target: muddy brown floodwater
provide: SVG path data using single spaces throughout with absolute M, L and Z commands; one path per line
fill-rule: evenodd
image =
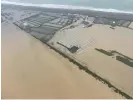
M 45 45 L 31 36 L 11 24 L 6 25 L 2 24 L 2 35 L 1 33 L 2 39 L 2 97 L 5 99 L 13 99 L 17 98 L 18 99 L 22 99 L 51 98 L 123 98 L 118 94 L 114 92 L 104 84 L 103 84 L 91 76 L 87 74 L 83 71 L 79 70 L 77 66 L 71 63 L 67 60 L 54 51 L 50 49 Z

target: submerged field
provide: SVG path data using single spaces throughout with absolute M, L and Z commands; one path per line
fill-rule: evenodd
M 2 74 L 2 97 L 5 98 L 129 98 L 133 97 L 133 78 L 132 80 L 133 72 L 133 52 L 132 54 L 133 46 L 132 47 L 133 40 L 133 32 L 132 21 L 111 19 L 105 18 L 98 18 L 95 16 L 93 17 L 75 14 L 68 14 L 48 12 L 17 9 L 2 8 Z M 80 68 L 84 70 L 79 70 L 79 65 L 88 67 L 86 68 Z M 60 56 L 65 54 L 67 56 Z M 50 46 L 53 50 L 49 48 Z

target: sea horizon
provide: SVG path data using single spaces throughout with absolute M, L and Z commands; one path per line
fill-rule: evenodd
M 64 4 L 60 4 L 46 3 L 45 4 L 35 3 L 23 2 L 17 1 L 17 2 L 14 0 L 2 0 L 1 3 L 2 4 L 12 4 L 16 5 L 29 6 L 45 7 L 48 8 L 55 8 L 70 9 L 76 9 L 91 10 L 98 11 L 109 12 L 122 13 L 126 13 L 133 14 L 133 11 L 126 10 L 122 10 L 110 8 L 97 8 L 89 6 L 85 6 L 79 5 L 75 6 L 77 5 Z

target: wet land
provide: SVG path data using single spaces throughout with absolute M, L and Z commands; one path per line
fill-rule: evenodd
M 2 96 L 5 98 L 122 98 L 121 95 L 125 98 L 133 98 L 133 79 L 132 81 L 133 71 L 132 65 L 133 63 L 133 55 L 132 53 L 133 47 L 131 46 L 133 42 L 133 29 L 132 25 L 133 23 L 131 18 L 126 17 L 115 17 L 117 18 L 109 17 L 109 19 L 105 13 L 104 16 L 100 16 L 90 13 L 88 15 L 77 12 L 77 14 L 69 13 L 58 12 L 58 10 L 49 10 L 37 8 L 32 8 L 32 9 L 21 7 L 12 6 L 3 5 L 2 8 L 2 73 L 2 77 L 7 77 L 2 79 Z M 10 91 L 7 91 L 9 87 Z M 99 92 L 103 90 L 103 93 Z

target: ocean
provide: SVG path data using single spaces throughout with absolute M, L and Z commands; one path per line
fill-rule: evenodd
M 61 5 L 65 5 L 78 6 L 87 7 L 97 9 L 104 9 L 108 10 L 115 11 L 119 10 L 127 12 L 133 12 L 133 0 L 5 0 L 7 1 L 19 3 L 23 3 L 38 4 L 48 4 Z

